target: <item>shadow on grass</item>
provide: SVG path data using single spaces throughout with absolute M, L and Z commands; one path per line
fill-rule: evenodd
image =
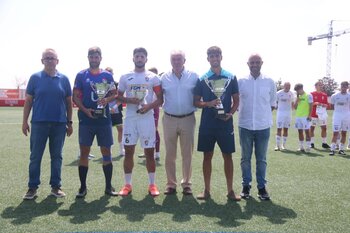
M 1 215 L 2 218 L 7 219 L 14 219 L 12 222 L 13 224 L 18 225 L 31 223 L 36 217 L 38 217 L 51 214 L 57 211 L 59 208 L 63 203 L 64 202 L 58 203 L 56 198 L 51 196 L 49 196 L 42 201 L 38 203 L 36 200 L 24 200 L 16 207 L 9 207 L 5 209 Z
M 111 207 L 111 211 L 116 214 L 122 214 L 126 215 L 127 220 L 131 222 L 138 222 L 143 221 L 144 217 L 147 215 L 151 214 L 155 214 L 161 211 L 162 207 L 161 206 L 156 204 L 153 197 L 149 195 L 146 195 L 145 198 L 139 201 L 132 198 L 132 195 L 128 195 L 130 196 L 124 197 L 120 200 L 119 205 L 120 207 L 115 206 Z
M 299 156 L 317 157 L 322 157 L 326 154 L 321 154 L 317 153 L 314 151 L 313 150 L 309 153 L 297 151 L 294 151 L 286 149 L 282 151 L 279 152 L 285 154 L 289 154 Z M 317 150 L 315 151 L 320 151 L 320 152 L 324 150 Z
M 70 220 L 71 223 L 76 224 L 83 224 L 88 221 L 93 221 L 97 220 L 101 218 L 100 215 L 107 211 L 109 209 L 107 206 L 109 203 L 109 196 L 102 196 L 99 200 L 95 200 L 89 203 L 84 200 L 86 199 L 76 199 L 76 201 L 72 204 L 68 210 L 58 210 L 58 214 L 62 216 L 73 216 Z
M 244 211 L 243 215 L 244 215 L 246 219 L 250 219 L 255 215 L 259 216 L 263 216 L 267 218 L 272 224 L 282 224 L 286 223 L 287 219 L 294 218 L 298 217 L 295 211 L 291 209 L 278 205 L 273 203 L 273 201 L 257 201 L 253 198 L 251 198 L 246 201 L 247 202 L 245 208 L 244 206 Z

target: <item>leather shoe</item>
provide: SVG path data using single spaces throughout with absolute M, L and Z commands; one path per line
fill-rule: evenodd
M 174 188 L 169 187 L 167 188 L 166 189 L 164 192 L 165 195 L 171 195 L 176 193 L 176 189 Z
M 192 191 L 190 187 L 186 187 L 184 188 L 183 189 L 183 194 L 186 195 L 192 195 Z

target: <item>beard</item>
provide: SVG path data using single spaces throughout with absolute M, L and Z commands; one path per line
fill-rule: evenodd
M 99 68 L 100 64 L 99 62 L 90 62 L 89 64 L 91 69 L 95 69 Z
M 143 68 L 145 67 L 145 63 L 139 62 L 135 62 L 134 65 L 135 63 L 135 67 L 140 68 L 138 69 Z

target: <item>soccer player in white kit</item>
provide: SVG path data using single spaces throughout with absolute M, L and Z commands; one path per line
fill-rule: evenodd
M 133 61 L 135 65 L 134 70 L 124 75 L 122 75 L 119 82 L 117 99 L 127 104 L 126 111 L 126 116 L 124 121 L 123 136 L 123 142 L 125 151 L 124 166 L 124 175 L 125 183 L 122 189 L 120 190 L 119 195 L 126 196 L 130 194 L 132 190 L 131 180 L 133 167 L 134 163 L 133 158 L 135 151 L 135 147 L 139 138 L 146 158 L 146 167 L 148 172 L 149 184 L 148 192 L 153 196 L 159 196 L 159 191 L 155 183 L 155 172 L 156 168 L 154 154 L 154 150 L 156 139 L 156 131 L 153 113 L 154 108 L 161 105 L 163 102 L 160 80 L 157 75 L 150 71 L 145 71 L 145 65 L 147 61 L 147 51 L 143 48 L 136 48 L 133 52 Z M 154 93 L 157 97 L 154 101 Z
M 277 92 L 277 114 L 276 121 L 277 129 L 276 140 L 276 144 L 275 151 L 284 150 L 285 148 L 286 143 L 288 135 L 288 130 L 290 127 L 292 110 L 292 106 L 294 105 L 295 98 L 294 94 L 290 91 L 291 84 L 289 82 L 285 82 L 283 86 L 284 88 L 281 90 Z M 283 134 L 282 136 L 282 132 L 283 130 Z
M 335 154 L 336 142 L 340 131 L 341 133 L 341 137 L 338 154 L 345 155 L 344 148 L 344 144 L 346 140 L 346 134 L 350 127 L 350 93 L 347 92 L 349 85 L 350 84 L 347 81 L 341 82 L 341 87 L 340 92 L 335 93 L 331 97 L 331 104 L 334 108 L 333 117 L 332 127 L 333 125 L 333 136 L 331 146 L 331 152 L 328 154 L 332 156 Z

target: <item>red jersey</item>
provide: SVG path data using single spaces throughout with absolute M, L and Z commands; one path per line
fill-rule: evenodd
M 315 92 L 311 92 L 312 97 L 313 95 L 313 100 L 314 104 L 316 102 L 324 104 L 326 104 L 328 108 L 328 97 L 326 93 L 322 92 L 313 91 Z M 312 110 L 311 117 L 318 118 L 317 114 L 316 113 L 316 106 L 318 105 L 313 105 Z

